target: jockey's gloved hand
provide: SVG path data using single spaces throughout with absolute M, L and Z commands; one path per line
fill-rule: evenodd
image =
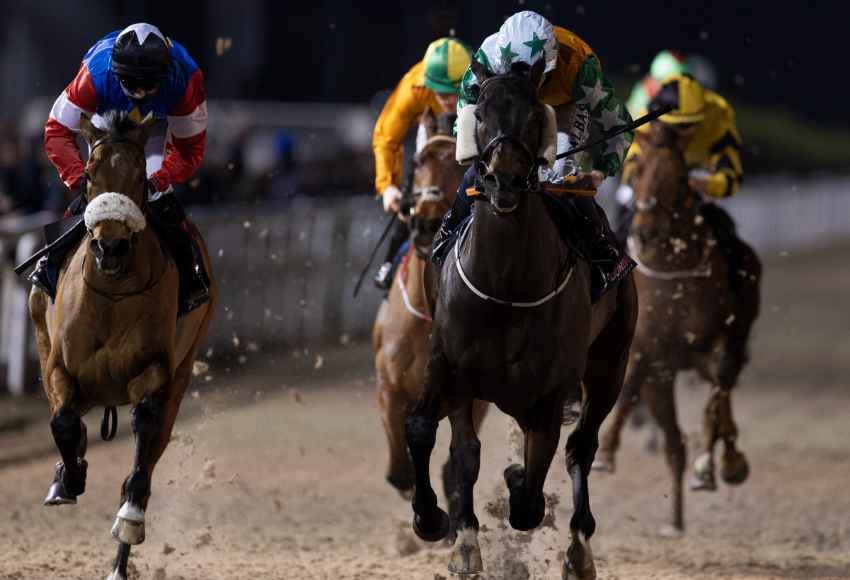
M 383 206 L 386 213 L 396 213 L 401 209 L 402 193 L 395 185 L 390 185 L 382 192 Z

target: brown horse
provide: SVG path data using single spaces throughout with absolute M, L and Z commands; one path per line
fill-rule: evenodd
M 598 443 L 598 430 L 619 396 L 636 317 L 637 299 L 630 276 L 591 305 L 589 266 L 562 239 L 536 182 L 538 159 L 554 139 L 554 113 L 540 102 L 537 89 L 543 76 L 543 59 L 530 69 L 493 77 L 473 59 L 472 67 L 482 86 L 474 116 L 474 141 L 484 147 L 478 152 L 477 173 L 485 189 L 442 269 L 423 397 L 406 421 L 407 442 L 415 470 L 414 529 L 423 540 L 436 541 L 448 534 L 449 522 L 430 485 L 429 464 L 439 420 L 448 415 L 452 429 L 451 456 L 457 477 L 460 508 L 456 517 L 457 538 L 448 569 L 455 574 L 476 574 L 483 568 L 477 537 L 479 525 L 473 508 L 473 490 L 480 466 L 480 444 L 474 428 L 472 405 L 475 399 L 490 401 L 515 419 L 524 432 L 524 466 L 510 465 L 504 473 L 509 493 L 509 520 L 514 529 L 529 530 L 541 524 L 545 510 L 543 485 L 557 447 L 567 404 L 581 400 L 581 416 L 566 445 L 567 470 L 573 481 L 574 513 L 570 522 L 572 540 L 563 567 L 564 578 L 594 579 L 596 575 L 589 539 L 596 528 L 589 501 L 588 476 Z
M 742 268 L 732 273 L 706 217 L 707 206 L 701 206 L 688 185 L 688 172 L 679 135 L 660 123 L 654 123 L 647 135 L 639 135 L 643 153 L 633 181 L 637 211 L 629 233 L 629 248 L 639 265 L 635 277 L 640 306 L 640 312 L 624 387 L 610 429 L 604 434 L 595 468 L 612 471 L 623 423 L 641 396 L 665 434 L 667 460 L 673 477 L 672 526 L 663 528 L 664 533 L 679 534 L 684 528 L 682 486 L 687 451 L 676 417 L 674 383 L 678 370 L 694 369 L 713 386 L 704 417 L 705 452 L 697 458 L 690 488 L 697 490 L 716 490 L 714 471 L 714 447 L 719 438 L 726 444 L 721 466 L 721 476 L 728 484 L 742 483 L 750 472 L 744 454 L 736 449 L 737 428 L 732 418 L 730 392 L 748 358 L 747 344 L 751 326 L 758 314 L 761 265 L 753 249 L 738 241 Z M 723 211 L 712 205 L 713 212 Z
M 455 139 L 451 136 L 454 115 L 442 115 L 438 119 L 427 110 L 421 120 L 427 140 L 414 159 L 413 188 L 413 206 L 410 211 L 410 247 L 395 278 L 388 297 L 380 306 L 373 331 L 373 343 L 379 399 L 383 424 L 389 447 L 389 463 L 386 478 L 403 496 L 409 496 L 413 488 L 413 468 L 407 453 L 404 428 L 405 416 L 414 403 L 420 398 L 428 354 L 434 304 L 433 294 L 437 273 L 429 258 L 434 235 L 443 217 L 451 206 L 462 177 L 463 169 L 455 160 Z M 444 491 L 452 506 L 454 482 L 450 461 L 445 464 L 443 472 Z M 475 421 L 477 429 L 486 411 L 486 404 L 478 402 L 476 406 Z
M 108 114 L 106 128 L 96 128 L 87 116 L 81 118 L 81 131 L 91 147 L 87 166 L 86 239 L 70 254 L 63 267 L 54 303 L 44 292 L 34 287 L 28 304 L 35 327 L 43 383 L 52 414 L 51 429 L 62 459 L 57 465 L 54 482 L 45 501 L 46 505 L 73 504 L 86 489 L 86 429 L 81 417 L 94 407 L 131 404 L 136 445 L 133 470 L 122 485 L 120 507 L 111 533 L 120 542 L 116 562 L 108 580 L 125 580 L 130 547 L 145 540 L 145 512 L 151 491 L 152 471 L 168 444 L 181 401 L 191 377 L 194 356 L 206 334 L 217 300 L 217 286 L 211 286 L 211 300 L 178 320 L 178 274 L 174 263 L 163 250 L 158 237 L 147 223 L 145 212 L 147 197 L 144 146 L 153 119 L 150 115 L 137 126 L 123 114 Z M 208 272 L 211 263 L 204 249 L 204 258 Z

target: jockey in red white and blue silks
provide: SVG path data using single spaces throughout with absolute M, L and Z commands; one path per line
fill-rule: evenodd
M 151 113 L 157 120 L 161 135 L 155 132 L 148 138 L 145 148 L 148 179 L 148 202 L 146 207 L 155 229 L 176 263 L 180 277 L 180 314 L 185 314 L 209 299 L 209 278 L 204 268 L 197 230 L 187 218 L 172 189 L 172 184 L 187 181 L 198 169 L 204 157 L 207 122 L 207 106 L 202 71 L 181 45 L 169 39 L 155 25 L 138 23 L 107 35 L 88 50 L 75 77 L 55 101 L 45 126 L 44 146 L 47 156 L 57 169 L 64 184 L 77 195 L 65 217 L 80 216 L 86 203 L 85 165 L 81 159 L 76 138 L 82 114 L 90 116 L 96 126 L 98 116 L 110 111 L 125 113 L 137 123 Z M 84 237 L 85 228 L 76 223 L 69 235 L 62 237 L 38 263 L 28 279 L 54 298 L 61 266 L 68 251 Z
M 204 155 L 207 123 L 207 106 L 202 72 L 183 46 L 165 37 L 154 25 L 139 23 L 109 34 L 93 45 L 85 55 L 77 75 L 55 101 L 45 128 L 44 144 L 48 158 L 56 167 L 62 180 L 69 189 L 77 192 L 85 166 L 80 157 L 75 135 L 79 128 L 80 114 L 84 112 L 90 116 L 110 110 L 126 111 L 139 120 L 150 112 L 158 119 L 167 122 L 168 133 L 164 156 L 159 167 L 151 168 L 150 158 L 162 156 L 162 151 L 149 151 L 149 179 L 155 191 L 166 191 L 172 183 L 184 182 L 193 175 L 200 165 Z M 154 95 L 139 100 L 120 80 L 113 68 L 113 50 L 117 39 L 133 34 L 143 47 L 151 34 L 164 43 L 170 55 L 168 70 L 152 71 L 161 81 Z M 162 145 L 161 141 L 153 141 L 151 145 Z

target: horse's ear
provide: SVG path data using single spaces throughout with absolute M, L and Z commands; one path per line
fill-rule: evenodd
M 156 122 L 153 112 L 149 112 L 137 125 L 137 127 L 140 131 L 140 135 L 142 143 L 146 142 L 148 137 Z
M 429 139 L 437 132 L 437 119 L 430 108 L 426 108 L 420 118 L 420 122 L 424 129 L 426 138 Z
M 531 68 L 529 73 L 529 77 L 532 84 L 538 90 L 542 84 L 545 71 L 545 67 L 546 63 L 544 58 L 540 58 Z
M 92 144 L 102 137 L 105 134 L 93 124 L 90 116 L 85 113 L 81 113 L 80 118 L 80 131 L 88 143 Z
M 479 61 L 475 58 L 472 58 L 470 65 L 471 69 L 477 80 L 479 84 L 483 83 L 485 81 L 492 76 L 493 76 L 484 64 Z

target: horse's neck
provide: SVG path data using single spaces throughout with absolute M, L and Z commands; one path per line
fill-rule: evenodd
M 156 235 L 152 230 L 148 228 L 141 232 L 136 246 L 133 250 L 133 258 L 127 273 L 119 279 L 115 279 L 100 272 L 96 265 L 96 260 L 90 248 L 85 248 L 84 276 L 86 281 L 98 290 L 113 293 L 133 292 L 147 285 L 154 279 L 162 275 L 167 264 Z
M 535 298 L 549 290 L 557 283 L 562 266 L 568 258 L 568 250 L 562 241 L 554 223 L 548 214 L 540 196 L 526 193 L 527 197 L 512 215 L 499 216 L 486 207 L 475 207 L 474 218 L 461 257 L 464 267 L 469 269 L 473 278 L 480 286 L 516 300 L 523 300 L 530 296 Z

